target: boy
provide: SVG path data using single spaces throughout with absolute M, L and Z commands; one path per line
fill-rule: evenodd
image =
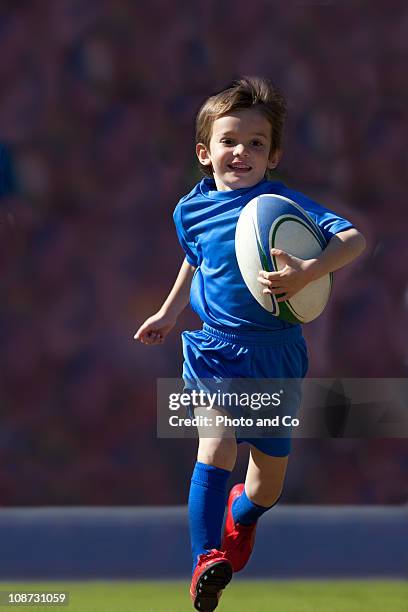
M 236 223 L 244 205 L 262 193 L 280 194 L 300 204 L 312 217 L 330 242 L 320 256 L 314 259 L 302 260 L 282 251 L 275 251 L 285 265 L 279 272 L 260 272 L 258 279 L 267 294 L 282 294 L 278 301 L 289 299 L 310 282 L 349 263 L 364 250 L 365 240 L 352 224 L 281 183 L 268 181 L 265 174 L 276 167 L 281 157 L 281 141 L 286 108 L 285 100 L 267 79 L 246 77 L 234 82 L 226 89 L 208 99 L 198 113 L 196 124 L 196 154 L 206 177 L 177 204 L 174 214 L 177 233 L 186 256 L 171 292 L 159 311 L 143 323 L 134 337 L 146 344 L 160 344 L 174 326 L 178 316 L 190 300 L 193 308 L 203 321 L 203 330 L 183 333 L 183 378 L 188 382 L 204 379 L 245 378 L 303 378 L 307 370 L 307 352 L 300 325 L 292 325 L 274 317 L 260 306 L 247 289 L 238 268 L 234 244 Z M 216 608 L 221 592 L 230 580 L 234 571 L 240 571 L 246 564 L 252 551 L 258 517 L 276 504 L 281 494 L 290 448 L 290 439 L 278 438 L 250 439 L 250 457 L 245 483 L 234 486 L 228 498 L 226 522 L 222 539 L 221 532 L 225 506 L 227 481 L 236 461 L 237 441 L 226 429 L 215 437 L 206 437 L 199 427 L 199 444 L 197 460 L 192 477 L 188 506 L 193 558 L 193 573 L 190 592 L 195 609 L 210 612 Z M 218 408 L 211 411 L 213 415 L 226 414 Z M 195 415 L 206 413 L 204 408 L 196 408 Z

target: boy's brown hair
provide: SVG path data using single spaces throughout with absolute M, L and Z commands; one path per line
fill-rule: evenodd
M 236 110 L 255 108 L 270 122 L 272 132 L 271 145 L 271 153 L 282 147 L 282 138 L 287 105 L 284 97 L 269 79 L 258 77 L 245 76 L 234 81 L 226 88 L 220 92 L 208 98 L 201 107 L 196 118 L 196 144 L 201 143 L 209 148 L 212 132 L 213 122 L 218 118 Z M 212 176 L 212 167 L 200 165 L 201 171 L 208 176 Z

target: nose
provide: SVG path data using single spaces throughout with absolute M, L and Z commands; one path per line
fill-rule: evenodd
M 234 156 L 248 156 L 248 152 L 244 144 L 240 143 L 234 147 L 234 151 L 233 152 Z

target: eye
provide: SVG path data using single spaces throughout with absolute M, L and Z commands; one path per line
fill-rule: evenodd
M 221 143 L 226 145 L 227 146 L 232 146 L 233 144 L 233 140 L 230 138 L 223 138 L 222 140 L 221 138 Z
M 254 139 L 256 140 L 251 141 L 251 144 L 255 147 L 261 147 L 263 146 L 263 142 L 259 140 Z

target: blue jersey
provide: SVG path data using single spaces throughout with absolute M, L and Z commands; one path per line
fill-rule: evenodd
M 318 204 L 304 195 L 288 188 L 281 182 L 271 182 L 264 179 L 253 187 L 227 191 L 216 191 L 214 179 L 204 177 L 191 192 L 180 200 L 174 212 L 174 219 L 179 240 L 189 263 L 196 268 L 191 287 L 190 299 L 191 305 L 203 322 L 214 328 L 232 328 L 238 330 L 273 330 L 289 328 L 293 325 L 274 317 L 260 305 L 247 288 L 240 272 L 235 252 L 235 236 L 237 221 L 242 210 L 249 201 L 261 194 L 276 194 L 289 198 L 306 210 L 320 228 L 328 242 L 335 233 L 354 227 L 350 222 Z

